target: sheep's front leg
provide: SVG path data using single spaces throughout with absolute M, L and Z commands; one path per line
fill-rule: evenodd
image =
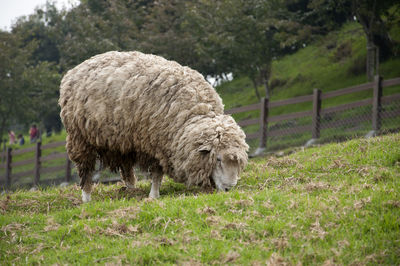
M 158 172 L 154 172 L 156 173 L 152 173 L 152 183 L 151 190 L 149 196 L 150 198 L 154 198 L 155 199 L 160 197 L 160 192 L 159 192 L 161 185 L 163 176 L 162 173 Z

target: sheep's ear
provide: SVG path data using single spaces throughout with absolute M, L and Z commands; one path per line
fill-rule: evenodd
M 209 153 L 211 150 L 211 145 L 209 144 L 204 144 L 202 145 L 198 148 L 198 150 L 199 152 L 204 153 Z

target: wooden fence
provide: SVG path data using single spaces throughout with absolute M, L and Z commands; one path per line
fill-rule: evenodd
M 400 93 L 388 96 L 382 96 L 383 88 L 396 85 L 400 85 L 400 78 L 396 78 L 384 81 L 381 77 L 376 76 L 373 82 L 363 84 L 326 93 L 322 93 L 319 89 L 315 89 L 312 95 L 303 96 L 271 102 L 267 99 L 262 99 L 260 103 L 253 104 L 227 110 L 226 113 L 231 114 L 246 112 L 256 110 L 260 110 L 260 118 L 242 120 L 237 122 L 241 126 L 246 126 L 259 124 L 260 128 L 259 132 L 249 134 L 245 135 L 247 139 L 254 139 L 259 138 L 260 143 L 259 148 L 265 149 L 268 137 L 285 135 L 302 132 L 311 132 L 314 139 L 319 139 L 321 129 L 338 127 L 337 121 L 333 121 L 329 123 L 324 123 L 321 127 L 321 115 L 347 110 L 358 107 L 372 105 L 371 129 L 378 132 L 381 125 L 381 119 L 386 116 L 381 107 L 382 103 L 389 103 L 396 100 L 400 100 Z M 23 149 L 15 150 L 8 148 L 6 151 L 6 163 L 0 165 L 0 169 L 5 169 L 4 182 L 7 189 L 18 179 L 25 177 L 32 177 L 33 181 L 32 185 L 37 185 L 40 183 L 70 182 L 72 165 L 68 157 L 66 152 L 54 153 L 46 156 L 42 156 L 42 150 L 65 146 L 65 141 L 60 141 L 43 145 L 39 141 L 35 146 Z M 322 101 L 330 98 L 357 92 L 365 91 L 373 88 L 373 97 L 366 99 L 346 104 L 326 108 L 322 108 Z M 269 116 L 270 108 L 313 101 L 312 110 L 305 111 L 273 116 Z M 272 130 L 268 132 L 268 123 L 305 117 L 312 116 L 312 121 L 311 125 L 306 125 L 294 126 L 284 130 Z M 41 180 L 41 175 L 49 173 L 57 172 L 64 171 L 64 177 L 56 179 L 45 180 Z M 60 165 L 43 168 L 41 163 L 61 158 L 65 158 L 65 163 Z M 13 162 L 13 156 L 25 153 L 34 151 L 34 158 Z M 34 163 L 34 169 L 32 170 L 13 173 L 13 168 Z M 400 115 L 399 109 L 395 115 Z M 347 123 L 343 119 L 341 123 Z
M 66 152 L 54 153 L 42 157 L 42 150 L 56 148 L 61 146 L 65 146 L 66 142 L 62 141 L 60 142 L 55 142 L 44 145 L 40 142 L 37 142 L 35 146 L 22 149 L 14 150 L 9 147 L 6 151 L 6 164 L 0 165 L 0 169 L 4 167 L 5 171 L 3 185 L 5 182 L 5 188 L 7 189 L 11 188 L 12 182 L 25 177 L 32 177 L 34 183 L 29 183 L 24 185 L 35 185 L 58 182 L 58 183 L 63 181 L 67 182 L 71 182 L 71 174 L 72 164 Z M 64 169 L 64 177 L 55 179 L 40 180 L 41 175 L 62 171 Z M 66 160 L 64 164 L 43 168 L 42 163 L 62 158 Z M 30 152 L 34 152 L 33 158 L 14 162 L 13 157 L 21 154 L 28 153 Z M 12 168 L 29 165 L 34 163 L 34 166 L 32 170 L 18 172 L 14 173 Z
M 263 98 L 260 103 L 253 104 L 224 111 L 228 114 L 233 114 L 257 110 L 260 110 L 260 118 L 242 120 L 237 122 L 241 126 L 246 126 L 260 124 L 260 129 L 258 132 L 245 135 L 247 139 L 254 139 L 259 138 L 259 149 L 265 149 L 268 137 L 287 135 L 295 133 L 307 132 L 311 132 L 313 139 L 319 139 L 321 129 L 329 128 L 333 128 L 338 125 L 337 121 L 325 124 L 321 126 L 321 115 L 324 115 L 335 112 L 343 111 L 358 107 L 372 105 L 371 129 L 378 133 L 381 125 L 381 120 L 385 115 L 382 111 L 381 105 L 384 103 L 389 103 L 396 100 L 400 100 L 400 93 L 388 96 L 382 96 L 383 88 L 400 84 L 400 78 L 396 78 L 384 81 L 381 77 L 375 76 L 374 81 L 351 87 L 323 93 L 318 89 L 314 89 L 313 94 L 271 102 L 267 99 Z M 322 101 L 330 98 L 363 91 L 373 89 L 373 97 L 366 99 L 336 106 L 322 109 Z M 272 130 L 268 132 L 268 123 L 273 122 L 277 122 L 290 119 L 302 118 L 303 117 L 312 116 L 312 124 L 308 125 L 294 126 L 286 130 Z M 312 110 L 305 111 L 273 116 L 269 116 L 271 108 L 306 102 L 312 101 L 313 105 Z M 396 115 L 400 115 L 399 110 Z M 347 121 L 339 121 L 343 123 Z

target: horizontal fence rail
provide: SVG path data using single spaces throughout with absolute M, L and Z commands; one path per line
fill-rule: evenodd
M 301 96 L 293 98 L 272 102 L 269 104 L 269 108 L 282 106 L 292 104 L 307 102 L 312 100 L 312 95 L 307 95 L 305 96 Z
M 234 108 L 230 109 L 225 111 L 225 113 L 230 114 L 232 114 L 244 112 L 256 110 L 259 110 L 260 106 L 260 103 L 255 103 L 257 104 L 253 104 L 245 106 Z
M 260 111 L 260 118 L 250 118 L 238 121 L 238 123 L 241 127 L 260 124 L 260 128 L 258 132 L 245 134 L 247 140 L 259 138 L 259 147 L 265 149 L 267 138 L 269 137 L 290 135 L 296 133 L 311 132 L 313 139 L 319 139 L 321 129 L 334 128 L 340 125 L 351 124 L 354 120 L 360 123 L 371 121 L 372 130 L 379 132 L 382 118 L 390 118 L 400 115 L 400 110 L 396 110 L 386 111 L 382 109 L 382 104 L 389 104 L 395 101 L 400 101 L 400 93 L 387 96 L 382 96 L 383 92 L 383 88 L 398 85 L 400 85 L 400 77 L 387 80 L 383 80 L 380 76 L 376 76 L 374 81 L 333 91 L 323 93 L 319 90 L 315 89 L 314 94 L 295 97 L 293 98 L 269 102 L 268 99 L 264 99 L 259 103 L 233 108 L 225 111 L 226 114 L 234 114 L 258 110 Z M 344 104 L 322 108 L 322 104 L 324 100 L 344 95 L 365 91 L 373 90 L 373 97 Z M 360 115 L 354 116 L 350 118 L 340 119 L 336 121 L 327 121 L 321 124 L 321 118 L 335 113 L 351 110 L 357 108 L 365 107 L 372 106 L 370 116 Z M 311 110 L 284 114 L 272 116 L 269 116 L 269 109 L 293 104 L 303 103 L 305 102 L 312 102 L 313 106 Z M 280 121 L 296 119 L 310 117 L 312 121 L 311 125 L 294 125 L 286 129 L 270 129 L 268 132 L 268 123 L 275 123 Z
M 368 82 L 370 83 L 367 83 L 351 87 L 337 90 L 330 92 L 329 92 L 322 94 L 321 98 L 322 100 L 330 98 L 348 94 L 358 92 L 367 90 L 373 88 L 373 82 Z
M 59 142 L 55 142 L 42 145 L 40 141 L 34 146 L 26 148 L 14 150 L 9 147 L 6 152 L 6 162 L 0 165 L 0 170 L 4 168 L 5 172 L 2 182 L 6 189 L 10 189 L 13 183 L 21 180 L 21 178 L 29 178 L 33 181 L 24 185 L 33 185 L 46 184 L 54 182 L 63 182 L 61 181 L 70 182 L 71 180 L 71 170 L 73 165 L 69 159 L 67 154 L 65 151 L 61 152 L 53 152 L 45 156 L 41 156 L 43 151 L 56 148 L 61 146 L 65 147 L 66 141 L 61 141 Z M 60 178 L 54 178 L 43 180 L 41 180 L 41 175 L 57 172 L 64 171 L 64 177 Z M 58 159 L 65 159 L 64 163 L 53 166 L 42 167 L 42 163 L 49 162 Z M 13 161 L 14 156 L 33 152 L 32 158 L 21 160 Z M 15 169 L 22 166 L 26 166 L 32 169 L 26 170 L 16 172 Z

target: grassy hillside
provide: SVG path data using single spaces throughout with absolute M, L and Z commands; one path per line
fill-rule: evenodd
M 332 32 L 304 48 L 291 55 L 288 55 L 273 62 L 272 70 L 271 85 L 273 90 L 271 98 L 272 101 L 304 95 L 312 94 L 313 88 L 318 88 L 325 92 L 347 87 L 367 82 L 365 73 L 366 51 L 366 39 L 361 27 L 358 23 L 353 22 L 347 24 L 339 31 Z M 224 83 L 216 88 L 223 99 L 226 109 L 258 102 L 251 81 L 246 77 L 237 77 L 233 81 Z M 400 76 L 400 58 L 394 58 L 385 62 L 380 65 L 380 74 L 386 79 Z M 331 102 L 326 106 L 342 103 L 354 101 L 354 99 L 364 98 L 370 96 L 363 94 L 354 94 L 349 97 L 341 98 L 335 98 L 335 102 Z M 308 106 L 299 105 L 287 106 L 283 109 L 274 109 L 272 115 L 283 113 L 290 111 L 301 110 Z M 400 33 L 394 32 L 395 39 L 400 39 Z M 258 88 L 261 95 L 265 95 L 264 88 Z M 400 91 L 399 87 L 391 90 Z M 394 93 L 391 91 L 386 91 L 387 94 Z
M 367 82 L 365 73 L 366 51 L 366 44 L 365 35 L 359 23 L 352 22 L 344 25 L 340 30 L 321 37 L 306 47 L 293 54 L 280 58 L 273 62 L 270 86 L 273 90 L 270 101 L 275 101 L 305 95 L 312 95 L 314 87 L 326 92 L 361 84 Z M 346 122 L 334 128 L 322 130 L 319 143 L 323 143 L 344 140 L 362 136 L 371 130 L 371 121 L 358 122 L 360 117 L 366 119 L 372 116 L 370 105 L 342 112 L 333 113 L 321 118 L 322 125 L 327 122 L 354 119 L 352 123 Z M 310 126 L 313 119 L 309 116 L 302 118 L 269 123 L 269 131 L 277 130 L 283 133 L 269 138 L 267 142 L 267 151 L 274 151 L 292 147 L 304 145 L 312 137 L 309 131 L 292 134 L 284 134 L 290 127 L 303 126 Z M 252 83 L 247 77 L 237 77 L 233 81 L 225 83 L 216 88 L 223 100 L 226 109 L 250 104 L 258 102 Z M 372 97 L 372 88 L 371 90 L 354 93 L 323 100 L 322 108 L 330 107 L 365 99 Z M 400 77 L 400 58 L 393 58 L 380 64 L 378 73 L 386 79 Z M 269 116 L 312 110 L 312 101 L 301 103 L 276 107 L 269 110 Z M 389 132 L 398 131 L 399 119 L 391 117 L 382 123 L 382 132 Z M 260 111 L 252 111 L 232 115 L 237 121 L 245 119 L 256 118 L 260 116 Z M 383 96 L 400 93 L 400 86 L 393 86 L 383 89 Z M 383 106 L 383 110 L 397 111 L 400 104 L 399 101 Z M 259 125 L 251 125 L 243 128 L 246 133 L 254 133 L 259 131 Z M 400 42 L 400 32 L 398 28 L 393 28 L 392 37 Z M 251 152 L 259 145 L 257 138 L 249 141 Z M 264 88 L 260 87 L 258 89 L 261 95 L 265 95 Z
M 29 192 L 23 190 L 0 196 L 0 260 L 3 265 L 20 264 L 90 264 L 94 263 L 155 264 L 195 264 L 203 263 L 262 264 L 266 263 L 317 264 L 399 264 L 400 242 L 400 133 L 377 138 L 354 140 L 339 144 L 332 144 L 298 151 L 292 155 L 280 158 L 270 157 L 251 160 L 236 188 L 229 193 L 209 193 L 185 187 L 167 180 L 163 183 L 159 200 L 144 199 L 151 188 L 148 182 L 141 182 L 139 188 L 134 191 L 125 191 L 120 184 L 108 186 L 97 185 L 91 203 L 81 204 L 79 187 L 52 188 Z

